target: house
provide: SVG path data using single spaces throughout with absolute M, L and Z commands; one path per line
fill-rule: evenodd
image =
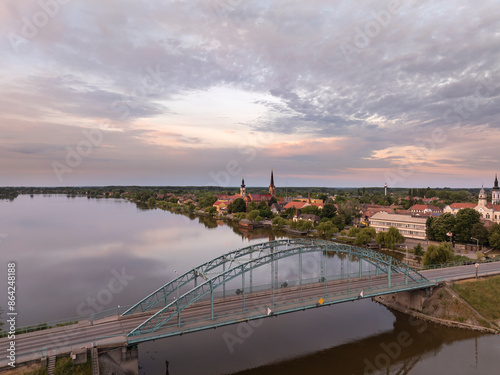
M 314 224 L 313 225 L 320 221 L 322 219 L 318 216 L 313 214 L 301 214 L 297 217 L 298 216 L 294 216 L 293 220 L 295 221 L 299 220 L 310 221 Z
M 283 211 L 284 211 L 285 204 L 283 203 L 273 203 L 270 208 L 270 210 L 274 213 L 272 214 L 277 214 L 282 212 Z
M 284 210 L 286 210 L 290 208 L 294 208 L 299 210 L 309 205 L 307 202 L 299 202 L 293 201 L 288 203 L 284 206 Z
M 218 214 L 220 214 L 224 212 L 227 212 L 227 207 L 229 204 L 229 203 L 219 200 L 217 200 L 213 205 L 217 210 Z

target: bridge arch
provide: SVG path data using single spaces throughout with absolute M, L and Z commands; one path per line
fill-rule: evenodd
M 280 240 L 244 248 L 228 254 L 226 261 L 232 257 L 231 266 L 215 276 L 207 279 L 184 294 L 177 299 L 167 304 L 157 312 L 129 333 L 129 337 L 155 332 L 167 324 L 175 324 L 181 327 L 181 312 L 207 296 L 211 295 L 211 320 L 214 321 L 214 290 L 241 275 L 244 284 L 244 274 L 267 264 L 292 256 L 299 255 L 299 262 L 301 267 L 302 255 L 308 253 L 330 251 L 348 254 L 359 259 L 361 264 L 362 260 L 372 264 L 387 275 L 388 287 L 391 287 L 391 273 L 404 275 L 404 282 L 407 286 L 410 280 L 414 283 L 426 283 L 427 279 L 404 264 L 391 257 L 372 250 L 323 240 L 299 239 L 295 240 Z M 237 263 L 233 261 L 255 251 L 259 251 L 259 256 L 254 259 L 247 260 L 242 263 Z M 242 289 L 243 297 L 243 310 L 245 310 L 245 289 L 243 285 Z M 274 250 L 264 254 L 261 249 L 255 247 L 261 245 L 263 249 Z M 206 262 L 203 269 L 208 269 L 211 262 Z M 225 256 L 215 258 L 220 259 Z

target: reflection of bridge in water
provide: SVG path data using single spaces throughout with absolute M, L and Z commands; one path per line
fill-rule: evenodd
M 70 353 L 76 348 L 122 346 L 214 328 L 226 325 L 328 305 L 402 291 L 426 288 L 436 284 L 436 279 L 429 281 L 425 276 L 442 280 L 474 276 L 474 266 L 449 269 L 426 271 L 419 273 L 391 257 L 372 250 L 322 240 L 300 239 L 286 239 L 273 241 L 247 247 L 222 255 L 191 270 L 164 285 L 130 308 L 120 316 L 114 315 L 94 322 L 82 321 L 75 325 L 20 335 L 16 337 L 17 360 L 21 362 L 63 353 Z M 500 273 L 500 264 L 484 265 L 485 271 Z M 7 351 L 9 341 L 5 338 L 0 340 L 0 350 Z M 0 366 L 5 365 L 5 359 L 1 359 Z
M 393 312 L 396 318 L 393 324 L 393 330 L 384 332 L 304 356 L 240 372 L 237 375 L 273 375 L 277 373 L 285 373 L 291 375 L 314 374 L 379 374 L 404 375 L 411 374 L 415 366 L 426 357 L 437 355 L 445 346 L 454 342 L 472 339 L 481 336 L 481 333 L 447 328 L 413 318 L 398 312 Z M 475 348 L 471 345 L 471 352 Z

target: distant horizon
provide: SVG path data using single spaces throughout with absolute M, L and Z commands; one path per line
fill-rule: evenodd
M 129 184 L 119 185 L 111 184 L 109 185 L 74 185 L 60 186 L 24 185 L 14 186 L 8 185 L 4 186 L 0 186 L 0 188 L 52 188 L 56 189 L 73 188 L 101 188 L 114 187 L 118 188 L 125 187 L 154 188 L 192 188 L 190 187 L 199 188 L 216 188 L 221 190 L 228 189 L 239 189 L 241 186 L 226 186 L 222 187 L 217 185 L 145 185 Z M 284 187 L 276 186 L 276 191 L 284 190 L 287 188 L 299 188 L 304 189 L 308 188 L 313 189 L 368 189 L 384 189 L 384 186 L 331 186 L 333 187 L 325 186 L 292 186 Z M 396 189 L 400 190 L 415 189 L 425 189 L 429 188 L 432 190 L 439 189 L 437 190 L 452 189 L 480 190 L 482 187 L 455 187 L 447 186 L 441 187 L 423 186 L 393 187 L 387 186 L 387 190 Z M 268 189 L 268 186 L 252 186 L 245 184 L 247 189 Z M 492 189 L 485 186 L 484 189 L 487 191 Z

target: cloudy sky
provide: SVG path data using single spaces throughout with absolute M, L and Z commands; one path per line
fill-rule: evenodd
M 492 186 L 495 173 L 500 173 L 500 8 L 497 1 L 393 0 L 389 1 L 277 0 L 136 1 L 120 0 L 4 0 L 0 2 L 0 186 L 31 185 L 43 186 L 128 184 L 151 185 L 206 185 L 237 186 L 244 175 L 248 187 L 268 185 L 270 169 L 274 167 L 276 186 L 372 186 L 466 187 Z

